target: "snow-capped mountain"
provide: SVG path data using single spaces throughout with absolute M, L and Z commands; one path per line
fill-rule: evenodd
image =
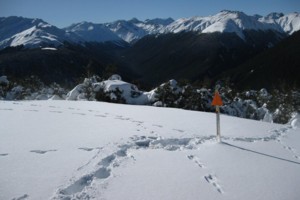
M 280 18 L 276 21 L 283 30 L 283 31 L 289 33 L 287 34 L 292 34 L 296 31 L 300 30 L 300 14 L 298 13 L 291 13 L 286 15 L 285 15 Z
M 104 25 L 102 24 L 96 24 L 88 22 L 80 22 L 82 23 L 73 24 L 70 26 L 64 29 L 68 33 L 73 33 L 79 36 L 84 43 L 84 41 L 91 42 L 100 42 L 113 41 L 117 41 L 122 40 L 122 39 Z
M 165 19 L 157 19 L 141 21 L 134 19 L 127 21 L 121 20 L 111 23 L 107 23 L 106 26 L 127 42 L 131 42 L 139 39 L 149 34 L 178 33 L 184 31 L 192 31 L 204 33 L 221 32 L 235 32 L 239 37 L 244 38 L 243 30 L 255 30 L 259 31 L 272 30 L 284 33 L 291 34 L 300 29 L 300 17 L 299 13 L 293 13 L 285 15 L 281 13 L 272 13 L 264 17 L 259 15 L 249 16 L 242 12 L 236 11 L 223 10 L 215 15 L 203 17 L 198 16 L 187 18 L 181 18 L 175 21 L 171 18 Z
M 110 23 L 106 23 L 106 26 L 112 31 L 116 33 L 119 37 L 128 42 L 136 41 L 136 40 L 140 39 L 145 36 L 150 34 L 154 34 L 163 33 L 166 27 L 174 21 L 174 20 L 170 18 L 166 19 L 160 19 L 158 18 L 150 20 L 140 21 L 138 19 L 134 18 L 128 21 L 122 20 L 120 20 Z
M 265 17 L 261 17 L 257 15 L 253 16 L 249 16 L 242 12 L 234 11 L 223 10 L 215 15 L 206 17 L 200 17 L 182 18 L 177 20 L 171 24 L 166 27 L 166 32 L 177 33 L 183 31 L 193 31 L 205 33 L 220 32 L 232 32 L 236 33 L 239 37 L 244 38 L 243 30 L 247 30 L 274 30 L 282 33 L 284 32 L 290 34 L 300 29 L 300 17 L 298 13 L 296 13 L 285 15 L 278 13 L 273 13 Z
M 268 27 L 281 31 L 279 32 L 284 32 L 290 35 L 294 33 L 296 31 L 300 30 L 300 14 L 298 13 L 292 13 L 285 15 L 282 13 L 270 13 L 270 14 L 264 17 L 259 18 L 258 21 L 262 23 L 267 27 L 270 26 Z
M 66 41 L 75 43 L 95 41 L 95 42 L 118 41 L 123 40 L 130 43 L 138 40 L 147 35 L 154 34 L 176 33 L 184 31 L 191 31 L 203 33 L 222 32 L 230 32 L 235 33 L 244 40 L 244 35 L 243 31 L 248 30 L 254 30 L 259 31 L 272 30 L 290 35 L 296 31 L 300 30 L 300 13 L 295 13 L 285 14 L 279 13 L 272 13 L 264 17 L 257 15 L 249 16 L 242 12 L 224 10 L 214 15 L 203 17 L 199 17 L 181 18 L 175 21 L 171 18 L 163 19 L 158 18 L 141 21 L 135 18 L 128 20 L 120 20 L 110 23 L 98 24 L 85 22 L 74 24 L 64 29 L 60 29 L 47 23 L 40 19 L 31 19 L 19 17 L 4 17 L 0 18 L 0 49 L 9 46 L 15 46 L 23 44 L 27 47 L 37 47 L 44 43 L 55 45 L 59 45 Z
M 9 17 L 5 18 L 0 18 L 0 49 L 9 46 L 14 46 L 23 45 L 26 47 L 37 47 L 44 43 L 49 44 L 56 46 L 61 45 L 64 41 L 69 40 L 75 41 L 79 38 L 71 34 L 66 34 L 64 30 L 58 28 L 40 19 L 31 19 L 20 17 Z
M 250 16 L 242 12 L 223 10 L 215 15 L 204 17 L 199 17 L 199 16 L 188 18 L 181 18 L 175 21 L 171 18 L 163 19 L 156 18 L 156 19 L 141 21 L 135 18 L 127 21 L 125 20 L 120 20 L 110 23 L 105 23 L 104 25 L 128 43 L 138 40 L 147 35 L 152 34 L 177 33 L 183 31 L 192 31 L 205 33 L 220 32 L 235 32 L 239 37 L 244 38 L 243 30 L 248 30 L 272 30 L 284 33 L 291 34 L 300 29 L 300 17 L 299 13 L 284 14 L 280 13 L 272 13 L 264 17 L 258 15 Z

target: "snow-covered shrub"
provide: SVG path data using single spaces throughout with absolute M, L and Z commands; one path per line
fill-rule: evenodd
M 83 83 L 79 84 L 66 94 L 66 90 L 62 88 L 56 83 L 47 86 L 40 81 L 37 77 L 31 76 L 17 83 L 11 82 L 4 76 L 0 76 L 0 100 L 39 100 L 56 99 L 100 101 L 119 103 L 135 104 L 140 105 L 148 105 L 181 108 L 190 110 L 194 110 L 210 112 L 214 112 L 215 108 L 211 104 L 214 95 L 211 89 L 196 87 L 187 83 L 179 85 L 176 80 L 171 80 L 148 92 L 140 91 L 136 85 L 123 81 L 120 75 L 114 74 L 106 80 L 102 80 L 100 77 L 96 76 L 84 79 Z M 300 92 L 296 90 L 285 92 L 277 90 L 267 91 L 265 88 L 258 91 L 252 90 L 237 93 L 226 85 L 219 88 L 219 92 L 222 98 L 224 105 L 220 107 L 221 113 L 233 116 L 278 123 L 287 123 L 293 117 L 294 113 L 300 113 Z
M 20 100 L 24 99 L 24 87 L 23 87 L 19 85 L 14 87 L 8 92 L 7 91 L 6 98 L 4 99 L 9 100 Z
M 178 107 L 181 108 L 191 110 L 207 111 L 211 111 L 212 110 L 212 106 L 210 105 L 212 100 L 212 96 L 211 91 L 205 88 L 198 89 L 191 86 L 192 85 L 186 85 L 188 86 L 184 86 L 181 95 L 180 93 L 180 98 L 178 102 L 179 102 Z
M 3 100 L 5 98 L 9 83 L 9 82 L 6 76 L 0 76 L 0 100 Z
M 155 94 L 155 99 L 156 101 L 160 101 L 164 107 L 178 107 L 180 96 L 182 92 L 182 88 L 178 86 L 178 84 L 176 80 L 172 79 L 172 80 L 162 84 L 154 90 Z
M 39 80 L 40 79 L 34 76 L 32 76 L 23 79 L 20 81 L 16 82 L 12 82 L 4 81 L 7 85 L 3 86 L 3 85 L 4 84 L 0 85 L 0 99 L 5 100 L 46 100 L 51 99 L 53 95 L 57 95 L 55 99 L 65 99 L 66 90 L 62 88 L 57 84 L 53 83 L 49 86 L 47 86 Z
M 7 78 L 7 76 L 0 76 L 0 86 L 6 86 L 10 83 L 9 82 Z
M 109 102 L 120 103 L 137 104 L 141 105 L 148 104 L 148 98 L 147 93 L 138 90 L 138 89 L 135 85 L 122 81 L 121 77 L 115 74 L 111 76 L 108 80 L 98 82 L 99 79 L 91 78 L 85 79 L 84 82 L 78 85 L 67 94 L 67 100 L 93 100 Z
M 290 124 L 294 129 L 299 128 L 300 128 L 300 113 L 296 112 L 295 111 L 292 115 L 292 117 L 289 122 Z
M 122 80 L 121 76 L 117 74 L 113 74 L 108 80 L 113 80 L 111 81 L 117 80 L 121 81 Z
M 83 82 L 84 83 L 82 83 L 78 85 L 69 92 L 68 93 L 66 97 L 66 100 L 95 100 L 94 85 L 93 86 L 94 80 L 93 78 L 85 78 Z

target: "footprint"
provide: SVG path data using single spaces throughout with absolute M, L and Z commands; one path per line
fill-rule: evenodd
M 63 195 L 71 195 L 82 191 L 85 187 L 90 185 L 93 179 L 93 175 L 91 174 L 87 175 L 86 175 L 82 177 L 78 180 L 76 181 L 66 188 L 62 190 L 61 189 L 59 193 Z
M 24 200 L 29 198 L 29 195 L 28 194 L 24 194 L 23 196 L 16 198 L 11 199 L 13 200 Z
M 113 154 L 111 155 L 110 155 L 102 159 L 98 164 L 99 165 L 103 167 L 108 167 L 116 158 L 117 157 Z
M 140 139 L 142 140 L 135 141 L 135 145 L 139 148 L 149 148 L 151 141 L 150 139 Z
M 78 149 L 86 151 L 91 151 L 95 149 L 93 148 L 82 147 L 78 148 Z
M 132 121 L 132 122 L 140 124 L 145 123 L 143 121 L 133 120 Z
M 31 150 L 30 152 L 41 154 L 44 154 L 48 152 L 53 152 L 58 150 L 52 149 L 54 150 Z
M 205 168 L 204 164 L 201 163 L 198 157 L 197 157 L 193 155 L 188 155 L 187 158 L 193 161 L 201 168 Z
M 105 179 L 111 176 L 111 171 L 114 167 L 118 167 L 120 164 L 120 159 L 130 157 L 127 153 L 127 150 L 132 147 L 132 146 L 125 144 L 126 145 L 121 145 L 118 150 L 112 153 L 112 154 L 105 157 L 97 164 L 99 168 L 95 171 L 89 174 L 83 176 L 64 189 L 61 189 L 59 192 L 60 195 L 73 195 L 73 194 L 82 192 L 86 187 L 90 186 L 93 180 L 96 179 Z M 93 148 L 81 147 L 80 150 L 90 151 L 94 149 L 99 149 L 98 154 L 102 148 L 103 150 L 103 147 Z M 77 169 L 77 170 L 81 170 L 82 168 L 83 167 L 90 163 L 90 160 L 87 164 Z M 97 157 L 98 153 L 94 158 L 93 159 Z
M 126 157 L 127 155 L 127 150 L 125 149 L 122 149 L 118 150 L 115 154 L 120 157 Z
M 31 109 L 29 110 L 25 110 L 23 111 L 30 112 L 38 112 L 38 110 L 35 110 Z
M 103 179 L 104 179 L 108 178 L 111 174 L 111 170 L 106 168 L 99 168 L 98 170 L 91 174 L 86 175 L 82 177 L 78 180 L 76 181 L 66 188 L 60 191 L 59 193 L 65 195 L 70 195 L 81 192 L 83 189 L 91 184 L 94 178 Z
M 0 110 L 8 111 L 12 111 L 14 109 L 8 108 L 0 108 Z
M 122 120 L 130 120 L 130 118 L 126 118 L 122 116 L 116 116 L 115 119 Z
M 103 115 L 94 115 L 97 117 L 103 117 L 104 118 L 108 116 Z
M 218 183 L 218 178 L 217 180 L 216 176 L 209 174 L 206 176 L 204 176 L 205 180 L 209 183 L 214 187 L 215 187 L 215 188 L 220 194 L 224 193 L 221 187 Z
M 162 128 L 163 126 L 162 125 L 154 124 L 151 125 L 157 127 Z
M 175 131 L 183 133 L 184 131 L 185 130 L 176 129 L 172 129 Z
M 295 149 L 289 146 L 285 146 L 285 145 L 281 143 L 281 145 L 282 145 L 284 149 L 288 150 L 293 156 L 294 158 L 299 159 L 300 159 L 300 158 L 297 154 L 296 156 L 297 153 Z
M 111 169 L 108 168 L 111 164 L 114 165 L 113 161 L 114 161 L 116 157 L 113 153 L 112 155 L 108 156 L 103 159 L 97 164 L 101 166 L 101 167 L 92 173 L 90 174 L 85 175 L 76 181 L 74 182 L 66 188 L 59 191 L 60 194 L 63 195 L 72 195 L 76 193 L 82 192 L 86 187 L 90 186 L 92 182 L 95 178 L 100 179 L 104 179 L 108 178 L 111 174 Z
M 154 136 L 153 136 L 149 136 L 147 137 L 151 140 L 157 140 L 159 138 Z
M 82 115 L 83 116 L 87 114 L 84 113 L 73 113 L 71 114 L 78 115 Z
M 62 113 L 62 111 L 51 111 L 49 112 L 56 113 Z
M 95 177 L 99 179 L 104 179 L 108 178 L 111 174 L 111 170 L 106 168 L 99 168 L 94 174 Z
M 288 146 L 283 146 L 285 150 L 286 149 L 292 151 L 294 151 L 293 148 L 292 148 Z

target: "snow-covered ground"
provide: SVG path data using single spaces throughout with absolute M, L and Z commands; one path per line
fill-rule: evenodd
M 0 200 L 25 199 L 104 199 L 151 200 L 155 199 L 174 200 L 214 199 L 243 200 L 263 199 L 282 200 L 295 200 L 300 198 L 300 138 L 299 119 L 294 119 L 288 126 L 243 119 L 221 115 L 221 126 L 222 144 L 215 141 L 215 114 L 176 109 L 82 101 L 50 101 L 0 101 Z

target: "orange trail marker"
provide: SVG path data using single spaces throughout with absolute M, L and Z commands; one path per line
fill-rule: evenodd
M 214 106 L 216 106 L 216 118 L 217 134 L 217 138 L 218 142 L 221 142 L 220 129 L 220 111 L 219 106 L 222 106 L 223 104 L 221 97 L 218 91 L 216 89 L 215 94 L 211 105 Z
M 221 97 L 218 91 L 216 91 L 211 105 L 216 106 L 222 106 L 223 104 Z

